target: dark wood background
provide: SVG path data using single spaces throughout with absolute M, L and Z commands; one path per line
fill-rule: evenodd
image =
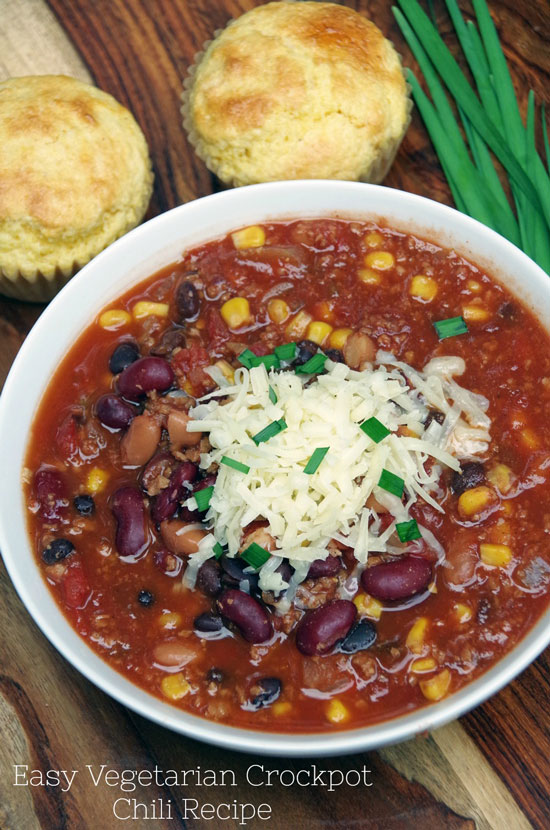
M 215 749 L 169 732 L 130 713 L 88 683 L 57 654 L 30 620 L 2 568 L 0 572 L 0 827 L 4 830 L 51 830 L 119 827 L 111 809 L 118 790 L 92 786 L 90 778 L 80 773 L 71 790 L 14 787 L 13 764 L 27 764 L 32 768 L 85 770 L 86 764 L 106 764 L 120 769 L 173 768 L 233 769 L 241 786 L 236 790 L 190 786 L 169 791 L 145 787 L 127 795 L 149 804 L 156 798 L 172 799 L 173 819 L 133 821 L 132 828 L 237 827 L 236 821 L 184 821 L 177 807 L 183 797 L 216 803 L 234 799 L 272 805 L 273 819 L 247 825 L 275 830 L 337 829 L 396 830 L 428 826 L 453 830 L 547 830 L 550 826 L 550 668 L 548 651 L 509 687 L 466 717 L 421 739 L 373 753 L 323 761 L 320 766 L 346 769 L 367 763 L 374 786 L 367 788 L 342 788 L 334 792 L 294 787 L 256 790 L 246 784 L 245 769 L 259 759 Z M 182 78 L 195 53 L 227 20 L 259 4 L 249 0 L 13 0 L 0 0 L 0 78 L 33 73 L 63 72 L 95 83 L 133 110 L 148 139 L 156 173 L 155 191 L 148 217 L 220 187 L 189 146 L 182 129 L 179 111 Z M 489 2 L 524 108 L 529 88 L 534 88 L 538 102 L 550 103 L 550 7 L 547 0 Z M 449 191 L 417 114 L 385 184 L 450 203 Z M 43 308 L 0 299 L 0 383 L 4 379 L 21 342 Z M 347 4 L 370 16 L 398 48 L 406 65 L 415 66 L 394 22 L 389 2 L 361 0 Z M 450 47 L 456 48 L 443 2 L 434 2 L 438 24 Z M 266 767 L 298 769 L 309 765 L 310 760 L 266 760 Z

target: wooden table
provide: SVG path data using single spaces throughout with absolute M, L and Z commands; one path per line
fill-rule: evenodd
M 139 818 L 128 825 L 136 828 L 239 827 L 238 821 L 183 820 L 181 813 L 182 797 L 215 804 L 231 801 L 271 804 L 272 819 L 248 823 L 247 827 L 292 830 L 325 828 L 382 830 L 425 826 L 463 830 L 519 830 L 550 827 L 550 664 L 548 651 L 514 683 L 470 715 L 424 738 L 366 755 L 326 760 L 319 766 L 342 770 L 367 765 L 372 787 L 341 787 L 332 793 L 319 788 L 253 788 L 246 783 L 246 768 L 259 759 L 219 750 L 176 735 L 133 715 L 87 682 L 58 655 L 31 621 L 2 569 L 0 604 L 0 827 L 4 830 L 110 828 L 126 826 L 113 815 L 113 802 L 122 793 L 105 785 L 94 786 L 85 765 L 105 765 L 118 769 L 226 769 L 234 770 L 239 786 L 234 790 L 225 788 L 141 786 L 126 795 L 149 805 L 148 818 Z M 66 73 L 95 83 L 133 110 L 148 139 L 157 176 L 150 216 L 216 189 L 216 181 L 190 149 L 181 128 L 178 103 L 182 77 L 195 53 L 218 26 L 255 5 L 254 0 L 49 0 L 0 0 L 0 78 L 35 73 Z M 538 102 L 550 103 L 550 9 L 547 0 L 494 0 L 490 4 L 524 105 L 529 87 L 534 88 Z M 416 115 L 386 184 L 450 203 L 449 194 L 420 121 Z M 2 381 L 24 337 L 42 308 L 0 299 L 0 377 Z M 40 769 L 80 770 L 70 791 L 62 792 L 59 787 L 15 787 L 14 764 Z M 395 43 L 409 66 L 413 62 L 393 21 L 389 2 L 361 0 L 348 3 L 368 14 Z M 266 767 L 292 770 L 310 766 L 311 760 L 265 760 Z M 440 28 L 447 35 L 451 30 L 441 2 L 435 3 Z M 161 811 L 157 799 L 172 800 L 171 809 Z

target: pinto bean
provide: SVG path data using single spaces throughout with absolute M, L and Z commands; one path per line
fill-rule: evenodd
M 175 410 L 168 415 L 167 422 L 167 427 L 170 439 L 170 447 L 172 451 L 178 451 L 183 447 L 189 447 L 194 446 L 200 442 L 202 436 L 202 432 L 188 432 L 187 425 L 191 419 L 187 413 L 182 410 Z
M 237 627 L 246 641 L 253 643 L 261 643 L 267 641 L 272 635 L 273 627 L 267 611 L 263 605 L 248 594 L 239 590 L 228 588 L 222 593 L 218 600 L 218 606 L 221 614 Z
M 137 415 L 137 410 L 118 396 L 113 394 L 107 394 L 100 397 L 96 403 L 95 407 L 97 416 L 102 424 L 113 429 L 122 429 L 128 427 L 133 419 Z
M 194 651 L 190 646 L 185 643 L 174 640 L 170 640 L 157 644 L 153 651 L 153 659 L 156 664 L 172 668 L 182 668 L 188 663 L 192 661 L 195 655 Z
M 353 369 L 360 369 L 365 362 L 373 362 L 376 352 L 376 346 L 373 340 L 367 335 L 361 332 L 354 332 L 347 339 L 343 349 L 343 353 L 346 364 Z
M 326 654 L 341 640 L 346 637 L 356 618 L 356 608 L 353 602 L 346 600 L 336 600 L 317 609 L 307 612 L 298 624 L 296 631 L 296 645 L 300 652 L 309 656 Z
M 117 524 L 115 540 L 116 547 L 120 556 L 136 558 L 144 552 L 148 543 L 145 507 L 141 493 L 138 488 L 131 486 L 126 486 L 117 490 L 112 498 L 111 509 Z
M 174 373 L 169 363 L 161 357 L 148 356 L 139 359 L 128 366 L 120 375 L 118 379 L 118 390 L 123 397 L 131 401 L 138 401 L 149 392 L 154 390 L 160 392 L 165 391 L 171 387 L 174 382 Z
M 361 581 L 364 588 L 371 596 L 383 601 L 391 601 L 408 599 L 426 589 L 432 578 L 432 571 L 431 564 L 425 559 L 409 555 L 405 555 L 394 561 L 381 563 L 366 569 L 361 576 Z
M 172 518 L 177 509 L 180 500 L 185 493 L 188 485 L 195 479 L 197 472 L 196 466 L 190 462 L 185 462 L 178 465 L 170 477 L 168 486 L 162 490 L 156 498 L 151 510 L 151 515 L 155 523 L 159 524 L 168 519 Z
M 478 544 L 478 534 L 474 531 L 466 530 L 457 530 L 447 549 L 442 571 L 443 580 L 448 587 L 455 590 L 461 589 L 472 582 L 475 576 L 475 569 L 479 561 Z
M 189 523 L 176 519 L 161 521 L 160 527 L 161 535 L 164 543 L 168 549 L 174 553 L 189 555 L 197 552 L 201 541 L 207 533 L 200 525 L 193 523 Z
M 39 504 L 38 515 L 47 522 L 58 521 L 62 519 L 68 508 L 68 500 L 66 496 L 66 487 L 64 479 L 58 471 L 46 468 L 42 468 L 35 473 L 33 484 L 34 494 Z
M 131 466 L 142 466 L 148 462 L 154 454 L 160 441 L 161 435 L 161 427 L 157 420 L 149 414 L 145 413 L 134 418 L 120 444 L 120 453 L 123 464 Z
M 194 284 L 188 280 L 183 279 L 178 283 L 175 294 L 175 298 L 176 312 L 179 320 L 187 322 L 195 320 L 200 312 L 200 300 L 198 292 Z
M 342 562 L 340 557 L 329 555 L 324 559 L 316 559 L 311 564 L 307 576 L 308 579 L 315 579 L 323 577 L 328 577 L 335 576 L 342 568 Z

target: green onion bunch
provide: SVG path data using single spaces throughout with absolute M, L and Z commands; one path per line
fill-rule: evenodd
M 544 108 L 542 106 L 542 127 L 545 149 L 546 165 L 537 151 L 535 143 L 535 100 L 533 90 L 529 92 L 526 126 L 522 121 L 509 70 L 485 0 L 472 0 L 477 24 L 463 18 L 456 0 L 445 0 L 453 24 L 475 84 L 473 88 L 427 15 L 416 0 L 398 0 L 400 8 L 393 7 L 395 18 L 424 76 L 431 98 L 426 94 L 412 71 L 407 70 L 414 100 L 423 119 L 438 156 L 457 208 L 497 231 L 523 250 L 550 274 L 550 150 Z M 515 210 L 508 199 L 497 172 L 492 154 L 498 159 L 507 175 Z M 444 86 L 453 98 L 463 127 L 462 133 Z

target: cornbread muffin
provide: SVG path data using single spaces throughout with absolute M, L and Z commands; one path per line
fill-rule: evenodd
M 96 88 L 66 76 L 30 76 L 10 79 L 0 83 L 0 292 L 15 298 L 37 301 L 48 301 L 76 271 L 109 244 L 139 223 L 144 215 L 151 196 L 153 179 L 146 141 L 131 113 L 108 94 Z
M 392 45 L 372 22 L 351 9 L 331 3 L 313 2 L 274 2 L 258 7 L 231 22 L 197 58 L 185 86 L 183 111 L 185 127 L 198 154 L 223 182 L 239 185 L 284 179 L 327 178 L 381 182 L 390 166 L 409 122 L 410 102 L 400 60 Z

